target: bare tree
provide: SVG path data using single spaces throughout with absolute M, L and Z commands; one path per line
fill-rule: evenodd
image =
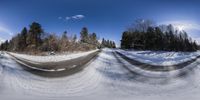
M 140 19 L 139 19 L 135 20 L 135 21 L 129 28 L 128 26 L 128 31 L 135 32 L 133 31 L 146 32 L 148 28 L 154 26 L 155 25 L 154 21 L 150 20 L 146 19 L 148 20 Z

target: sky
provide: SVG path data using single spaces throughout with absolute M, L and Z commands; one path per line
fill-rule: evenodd
M 158 24 L 172 24 L 182 29 L 186 30 L 191 37 L 196 40 L 200 43 L 200 5 L 200 0 L 0 0 L 0 41 L 4 41 L 10 38 L 15 35 L 21 31 L 23 27 L 29 27 L 30 24 L 35 21 L 41 24 L 45 32 L 51 33 L 62 34 L 62 32 L 66 31 L 70 34 L 79 34 L 82 27 L 87 27 L 90 33 L 96 32 L 99 37 L 114 40 L 119 46 L 122 32 L 126 30 L 128 26 L 132 24 L 136 19 L 149 19 L 153 21 Z

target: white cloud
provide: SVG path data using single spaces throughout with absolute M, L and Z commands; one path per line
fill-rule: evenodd
M 187 31 L 188 30 L 196 30 L 200 31 L 200 25 L 197 23 L 190 21 L 165 21 L 167 22 L 158 23 L 161 24 L 171 24 L 175 26 L 176 27 L 180 27 Z
M 76 16 L 72 16 L 71 18 L 76 19 L 82 19 L 86 16 L 82 15 L 74 15 Z
M 59 20 L 63 20 L 62 19 L 65 21 L 74 20 L 80 20 L 86 17 L 83 15 L 75 15 L 73 16 L 67 16 L 64 18 L 62 17 L 58 17 Z

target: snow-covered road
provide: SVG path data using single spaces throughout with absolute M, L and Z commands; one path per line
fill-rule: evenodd
M 166 100 L 199 100 L 200 96 L 200 66 L 196 65 L 196 67 L 191 70 L 188 70 L 185 74 L 178 77 L 166 77 L 168 78 L 149 77 L 137 74 L 127 68 L 134 65 L 132 65 L 127 62 L 114 52 L 114 50 L 108 49 L 104 49 L 95 60 L 90 63 L 81 71 L 75 74 L 69 76 L 57 78 L 47 78 L 38 76 L 28 72 L 22 69 L 16 62 L 12 60 L 10 56 L 6 54 L 0 58 L 0 96 L 1 100 L 38 100 L 36 99 L 43 100 L 104 100 Z M 196 61 L 199 62 L 199 60 Z

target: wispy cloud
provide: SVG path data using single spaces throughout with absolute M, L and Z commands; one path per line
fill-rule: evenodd
M 8 29 L 1 26 L 0 27 L 0 42 L 2 42 L 9 39 L 13 36 L 13 33 L 9 30 Z
M 67 16 L 63 18 L 64 17 L 58 17 L 59 20 L 69 21 L 70 20 L 80 20 L 86 17 L 83 15 L 75 15 L 73 16 Z
M 11 31 L 6 28 L 0 26 L 0 32 L 3 34 L 13 35 Z
M 71 17 L 73 19 L 82 19 L 86 16 L 82 15 L 76 15 Z
M 175 26 L 176 27 L 181 27 L 185 30 L 196 30 L 200 31 L 200 25 L 197 23 L 190 21 L 165 21 L 167 22 L 158 23 L 161 24 L 171 24 Z

